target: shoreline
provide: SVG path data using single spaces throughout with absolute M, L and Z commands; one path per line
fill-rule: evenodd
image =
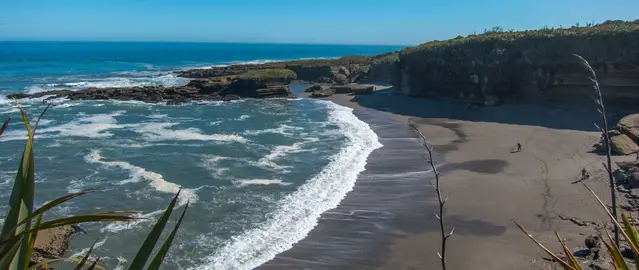
M 353 109 L 357 117 L 371 126 L 384 146 L 371 154 L 365 171 L 360 174 L 354 188 L 335 209 L 323 213 L 318 225 L 302 241 L 256 269 L 280 269 L 285 267 L 315 269 L 440 269 L 436 251 L 440 244 L 440 232 L 437 221 L 431 215 L 437 207 L 434 192 L 424 174 L 419 177 L 375 177 L 397 163 L 408 169 L 429 166 L 421 157 L 425 150 L 408 124 L 416 125 L 429 141 L 434 144 L 442 174 L 440 182 L 443 194 L 450 194 L 445 217 L 447 229 L 455 228 L 455 234 L 448 243 L 448 266 L 453 269 L 547 269 L 545 255 L 511 221 L 516 220 L 552 251 L 560 250 L 553 232 L 558 231 L 570 247 L 577 250 L 584 246 L 584 239 L 595 232 L 595 225 L 580 226 L 564 218 L 571 217 L 586 221 L 605 220 L 605 215 L 590 194 L 581 186 L 573 184 L 581 168 L 586 168 L 593 177 L 587 184 L 605 199 L 609 191 L 605 181 L 595 180 L 605 175 L 599 156 L 589 151 L 599 135 L 591 126 L 596 113 L 588 107 L 563 104 L 561 108 L 552 103 L 521 103 L 468 110 L 466 105 L 434 100 L 411 98 L 391 94 L 391 88 L 368 95 L 337 94 L 324 99 Z M 393 150 L 383 136 L 402 133 L 406 142 L 411 141 L 414 145 Z M 521 153 L 511 153 L 512 148 L 519 141 L 524 145 Z M 412 159 L 398 151 L 411 151 Z
M 318 223 L 306 237 L 292 246 L 294 247 L 279 254 L 273 259 L 255 269 L 309 268 L 316 269 L 365 269 L 382 267 L 384 260 L 380 255 L 388 253 L 390 244 L 395 236 L 397 230 L 421 232 L 434 229 L 427 224 L 428 215 L 424 213 L 414 215 L 420 209 L 435 207 L 434 194 L 426 179 L 433 177 L 429 167 L 421 158 L 425 151 L 420 140 L 408 125 L 393 119 L 381 112 L 374 110 L 354 110 L 353 114 L 360 120 L 368 124 L 377 135 L 382 147 L 375 150 L 368 156 L 365 170 L 359 174 L 353 188 L 341 201 L 337 207 L 322 213 Z M 403 194 L 398 202 L 396 194 Z

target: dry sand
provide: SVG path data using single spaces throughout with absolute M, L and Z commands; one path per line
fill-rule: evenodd
M 602 163 L 603 158 L 589 151 L 599 136 L 592 123 L 598 120 L 596 112 L 590 105 L 508 103 L 502 106 L 468 108 L 469 105 L 392 95 L 388 90 L 369 95 L 334 95 L 328 99 L 338 104 L 359 110 L 372 109 L 386 112 L 395 120 L 416 125 L 445 160 L 441 168 L 441 188 L 444 194 L 450 194 L 445 213 L 446 227 L 455 229 L 455 235 L 450 239 L 447 257 L 450 269 L 549 269 L 545 256 L 511 221 L 516 220 L 554 251 L 560 252 L 553 232 L 558 231 L 572 248 L 583 247 L 585 236 L 594 233 L 594 226 L 581 226 L 559 217 L 575 217 L 583 221 L 601 222 L 605 217 L 600 207 L 584 187 L 577 183 L 582 168 L 586 168 L 592 177 L 585 181 L 606 201 L 610 201 L 607 179 Z M 436 254 L 440 241 L 440 232 L 436 229 L 436 219 L 432 218 L 419 230 L 404 231 L 395 230 L 385 254 L 373 255 L 384 259 L 375 269 L 439 269 L 439 259 Z M 520 153 L 511 153 L 519 142 L 523 146 Z M 425 212 L 434 211 L 430 206 Z

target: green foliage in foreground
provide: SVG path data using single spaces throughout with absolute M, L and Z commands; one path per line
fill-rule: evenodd
M 251 70 L 242 74 L 237 77 L 238 79 L 253 80 L 261 80 L 282 79 L 293 79 L 293 80 L 297 78 L 297 74 L 293 70 L 280 68 L 274 68 L 272 69 L 265 69 Z
M 30 265 L 30 260 L 38 232 L 44 230 L 68 225 L 91 222 L 126 222 L 139 219 L 131 215 L 139 212 L 135 211 L 123 210 L 76 215 L 50 220 L 42 220 L 47 211 L 77 197 L 90 193 L 90 191 L 83 191 L 66 195 L 51 201 L 34 210 L 35 171 L 33 143 L 40 117 L 32 128 L 25 113 L 18 103 L 27 134 L 27 138 L 11 194 L 5 220 L 0 235 L 0 269 L 5 270 L 47 269 L 47 264 L 64 260 L 77 263 L 76 270 L 89 269 L 105 269 L 97 264 L 100 258 L 90 261 L 90 255 L 93 250 L 93 245 L 83 258 L 61 258 L 49 260 L 36 265 Z M 154 226 L 128 268 L 134 270 L 143 269 L 147 263 L 174 208 L 180 191 L 174 197 L 164 213 Z M 158 269 L 170 247 L 188 207 L 187 203 L 177 223 L 170 234 L 146 268 L 150 270 Z M 10 119 L 0 129 L 0 136 L 4 131 Z
M 610 219 L 619 230 L 632 250 L 636 266 L 636 269 L 639 269 L 639 234 L 637 229 L 630 221 L 626 215 L 622 212 L 622 223 L 618 222 L 608 208 L 603 202 L 590 188 L 586 187 L 596 199 L 606 212 Z M 569 247 L 567 247 L 558 233 L 555 233 L 566 257 L 566 261 L 560 258 L 532 236 L 524 227 L 517 222 L 513 221 L 528 237 L 555 261 L 559 263 L 564 270 L 581 270 L 583 269 Z M 616 270 L 630 270 L 630 269 L 622 255 L 620 247 L 616 245 L 614 239 L 607 230 L 606 232 L 606 237 L 609 241 L 602 240 L 603 243 L 611 257 Z M 600 236 L 601 240 L 605 238 Z

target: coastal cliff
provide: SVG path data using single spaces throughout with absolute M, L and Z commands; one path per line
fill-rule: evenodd
M 393 83 L 397 92 L 405 95 L 427 97 L 448 97 L 481 101 L 499 101 L 510 98 L 548 98 L 566 100 L 585 98 L 592 93 L 591 83 L 581 64 L 573 54 L 579 54 L 589 61 L 596 72 L 606 101 L 612 103 L 633 103 L 639 101 L 639 22 L 608 21 L 602 24 L 582 27 L 520 31 L 503 31 L 498 28 L 479 35 L 460 36 L 454 39 L 442 41 L 433 41 L 414 47 L 404 49 L 400 52 Z
M 346 56 L 335 59 L 312 59 L 275 62 L 260 64 L 246 64 L 188 70 L 176 72 L 178 76 L 193 79 L 187 86 L 169 87 L 90 88 L 78 91 L 56 91 L 33 94 L 16 94 L 8 96 L 18 98 L 48 95 L 63 96 L 72 99 L 105 99 L 138 100 L 149 102 L 165 101 L 177 104 L 194 100 L 225 100 L 246 97 L 252 98 L 293 97 L 287 85 L 293 80 L 341 85 L 355 83 L 393 84 L 395 93 L 418 97 L 450 98 L 491 105 L 514 99 L 549 99 L 571 102 L 589 98 L 591 94 L 591 82 L 581 63 L 573 54 L 579 54 L 589 61 L 596 72 L 606 102 L 612 104 L 636 104 L 639 100 L 639 20 L 633 22 L 617 21 L 607 21 L 601 24 L 566 28 L 517 31 L 503 31 L 499 26 L 482 34 L 461 36 L 449 40 L 428 42 L 417 46 L 373 56 Z
M 332 83 L 336 84 L 365 83 L 392 84 L 397 94 L 421 97 L 444 97 L 488 104 L 498 103 L 510 99 L 550 99 L 566 101 L 574 101 L 590 97 L 591 83 L 582 65 L 573 54 L 579 54 L 589 61 L 596 72 L 607 102 L 615 104 L 632 104 L 639 100 L 639 20 L 634 22 L 616 21 L 607 21 L 601 24 L 578 27 L 516 31 L 504 31 L 497 27 L 482 34 L 457 37 L 449 40 L 433 41 L 399 51 L 371 56 L 347 56 L 335 59 L 298 60 L 252 65 L 237 65 L 179 72 L 179 76 L 190 78 L 207 78 L 236 75 L 251 70 L 282 68 L 293 70 L 297 75 L 297 79 L 315 83 Z

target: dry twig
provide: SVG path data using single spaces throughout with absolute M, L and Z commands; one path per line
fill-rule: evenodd
M 446 262 L 446 245 L 447 241 L 453 234 L 455 229 L 453 228 L 447 233 L 444 222 L 444 206 L 449 197 L 442 198 L 439 178 L 440 174 L 437 170 L 437 167 L 433 158 L 433 153 L 434 146 L 428 144 L 428 142 L 425 137 L 418 128 L 414 125 L 410 125 L 419 135 L 425 148 L 426 148 L 428 152 L 428 157 L 424 156 L 424 158 L 430 165 L 435 176 L 435 182 L 430 182 L 431 186 L 435 189 L 437 195 L 439 206 L 439 213 L 434 213 L 434 215 L 439 221 L 440 228 L 441 234 L 441 246 L 440 251 L 437 252 L 441 262 L 442 269 L 446 270 L 447 267 Z

